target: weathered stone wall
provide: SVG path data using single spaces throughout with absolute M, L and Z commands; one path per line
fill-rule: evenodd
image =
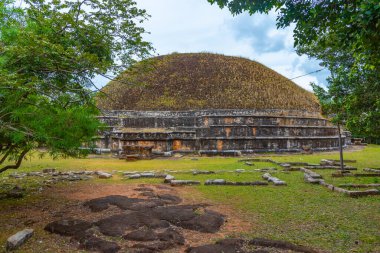
M 245 152 L 274 151 L 300 151 L 305 146 L 309 146 L 316 150 L 332 149 L 338 147 L 338 129 L 317 113 L 311 113 L 303 111 L 268 110 L 204 110 L 202 111 L 112 111 L 104 112 L 104 116 L 99 118 L 109 126 L 109 130 L 105 132 L 98 145 L 105 148 L 118 149 L 124 145 L 149 145 L 154 146 L 154 150 L 161 151 L 170 151 L 187 152 L 204 150 L 215 151 L 238 150 Z
M 240 150 L 244 152 L 260 152 L 274 151 L 278 152 L 285 151 L 301 151 L 303 146 L 311 146 L 315 150 L 326 150 L 338 147 L 338 139 L 330 138 L 323 139 L 319 138 L 310 138 L 306 137 L 305 139 L 295 138 L 285 138 L 281 139 L 277 138 L 268 138 L 246 139 L 202 139 L 201 141 L 200 150 L 215 150 L 219 151 L 228 150 Z
M 239 137 L 274 136 L 282 137 L 313 136 L 333 136 L 337 134 L 337 129 L 333 127 L 315 127 L 293 126 L 238 126 L 215 126 L 207 128 L 200 128 L 196 130 L 196 136 L 201 137 L 224 137 L 228 138 Z

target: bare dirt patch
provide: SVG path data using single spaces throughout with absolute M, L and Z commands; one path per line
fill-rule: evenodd
M 126 211 L 115 205 L 109 205 L 105 211 L 96 212 L 92 212 L 88 206 L 82 204 L 93 199 L 102 198 L 113 195 L 126 196 L 124 197 L 148 200 L 154 198 L 159 200 L 164 209 L 166 205 L 172 205 L 189 206 L 197 204 L 212 212 L 218 212 L 228 220 L 222 225 L 217 233 L 210 233 L 197 231 L 183 227 L 176 228 L 183 236 L 186 239 L 183 245 L 177 245 L 178 247 L 173 250 L 167 252 L 182 252 L 191 245 L 199 245 L 208 243 L 212 243 L 235 230 L 234 225 L 230 217 L 235 215 L 229 210 L 218 210 L 204 200 L 200 201 L 187 195 L 183 195 L 182 192 L 186 192 L 186 188 L 175 188 L 162 185 L 121 184 L 81 183 L 68 186 L 56 186 L 45 190 L 40 197 L 25 204 L 20 204 L 10 205 L 0 210 L 0 215 L 7 218 L 0 221 L 1 227 L 5 229 L 9 235 L 26 226 L 33 228 L 37 231 L 34 236 L 26 245 L 22 247 L 22 252 L 34 252 L 38 251 L 59 252 L 72 252 L 76 250 L 79 245 L 77 240 L 73 240 L 69 237 L 60 236 L 55 234 L 51 234 L 43 230 L 46 225 L 55 221 L 73 219 L 88 222 L 99 221 L 108 217 L 124 213 Z M 249 226 L 240 227 L 241 232 L 249 231 Z M 118 243 L 123 247 L 130 246 L 130 243 L 124 243 L 122 238 L 122 243 Z M 142 193 L 152 192 L 155 196 L 146 195 Z M 205 210 L 199 209 L 197 214 L 202 214 Z M 243 224 L 249 224 L 244 221 L 237 222 Z M 87 241 L 94 240 L 91 236 Z M 162 230 L 158 234 L 166 232 Z M 187 188 L 189 190 L 196 191 L 190 188 Z M 99 241 L 94 241 L 94 243 L 99 243 Z M 162 210 L 164 214 L 166 210 Z
M 73 184 L 68 187 L 57 186 L 46 190 L 39 198 L 24 205 L 8 206 L 0 211 L 0 215 L 9 217 L 8 222 L 0 221 L 0 225 L 7 231 L 15 231 L 26 226 L 34 228 L 36 232 L 34 237 L 22 248 L 22 252 L 74 252 L 78 250 L 105 252 L 214 252 L 220 248 L 229 252 L 294 252 L 288 248 L 283 249 L 270 246 L 255 245 L 255 251 L 241 251 L 241 239 L 237 240 L 238 244 L 214 243 L 227 237 L 239 237 L 254 229 L 254 225 L 248 222 L 244 215 L 226 205 L 210 202 L 192 187 L 169 187 L 164 185 L 134 184 L 83 183 Z

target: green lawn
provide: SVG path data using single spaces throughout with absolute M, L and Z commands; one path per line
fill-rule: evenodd
M 380 252 L 380 196 L 352 198 L 333 192 L 322 186 L 306 184 L 303 180 L 303 173 L 299 172 L 284 173 L 279 171 L 273 175 L 287 182 L 288 186 L 206 186 L 202 185 L 192 187 L 212 202 L 222 202 L 232 207 L 238 212 L 244 213 L 244 218 L 255 225 L 252 231 L 242 231 L 242 236 L 253 237 L 263 237 L 284 240 L 313 247 L 330 252 Z M 174 160 L 155 160 L 131 162 L 108 158 L 98 158 L 55 160 L 45 157 L 41 159 L 35 157 L 23 163 L 19 171 L 37 171 L 47 167 L 53 167 L 59 170 L 71 170 L 134 171 L 160 171 L 167 170 L 188 171 L 193 169 L 206 170 L 233 170 L 243 168 L 247 170 L 269 167 L 280 167 L 267 163 L 260 163 L 256 162 L 254 166 L 248 166 L 241 162 L 238 162 L 239 158 L 200 158 L 196 160 L 186 157 Z M 380 146 L 370 145 L 362 151 L 346 152 L 345 159 L 353 159 L 359 162 L 350 165 L 358 167 L 360 173 L 364 167 L 380 167 Z M 261 180 L 262 172 L 249 173 L 222 173 L 207 175 L 195 175 L 180 172 L 173 175 L 179 179 L 190 179 L 199 180 L 203 182 L 208 179 L 221 178 L 231 181 L 252 181 Z M 301 154 L 274 156 L 267 157 L 279 161 L 295 161 L 317 163 L 322 159 L 338 159 L 338 153 L 317 153 L 312 155 L 299 155 Z M 344 183 L 379 183 L 380 178 L 355 178 L 351 177 L 341 178 L 331 178 L 332 170 L 318 170 L 324 177 L 327 182 L 336 185 Z M 18 183 L 31 188 L 36 188 L 40 179 L 29 179 L 22 181 L 14 179 L 4 179 L 10 172 L 6 172 L 0 178 L 3 183 Z M 148 179 L 130 180 L 117 176 L 110 180 L 100 182 L 109 183 L 126 183 L 133 182 L 160 183 L 162 179 Z

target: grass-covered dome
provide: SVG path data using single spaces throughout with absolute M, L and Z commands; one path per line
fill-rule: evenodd
M 242 58 L 206 53 L 193 53 L 177 54 L 161 56 L 140 62 L 128 69 L 115 80 L 107 84 L 102 90 L 107 96 L 98 96 L 98 106 L 104 110 L 184 110 L 207 109 L 298 109 L 313 112 L 319 112 L 320 108 L 318 101 L 312 93 L 305 90 L 283 76 L 263 65 L 257 62 Z

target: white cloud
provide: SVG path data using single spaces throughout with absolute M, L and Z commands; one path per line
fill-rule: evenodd
M 276 13 L 272 12 L 267 15 L 256 15 L 251 16 L 244 14 L 233 17 L 227 9 L 221 10 L 217 5 L 211 5 L 205 0 L 137 0 L 138 7 L 146 9 L 151 18 L 142 25 L 151 34 L 146 34 L 145 39 L 152 42 L 159 55 L 175 52 L 210 52 L 243 57 L 255 60 L 273 69 L 288 78 L 294 78 L 320 68 L 314 60 L 310 60 L 304 56 L 298 56 L 293 48 L 292 27 L 278 30 L 275 24 Z M 309 82 L 321 83 L 327 74 L 322 75 L 310 75 L 295 79 L 294 82 L 306 89 L 310 90 Z M 101 86 L 105 85 L 105 80 L 95 80 Z

